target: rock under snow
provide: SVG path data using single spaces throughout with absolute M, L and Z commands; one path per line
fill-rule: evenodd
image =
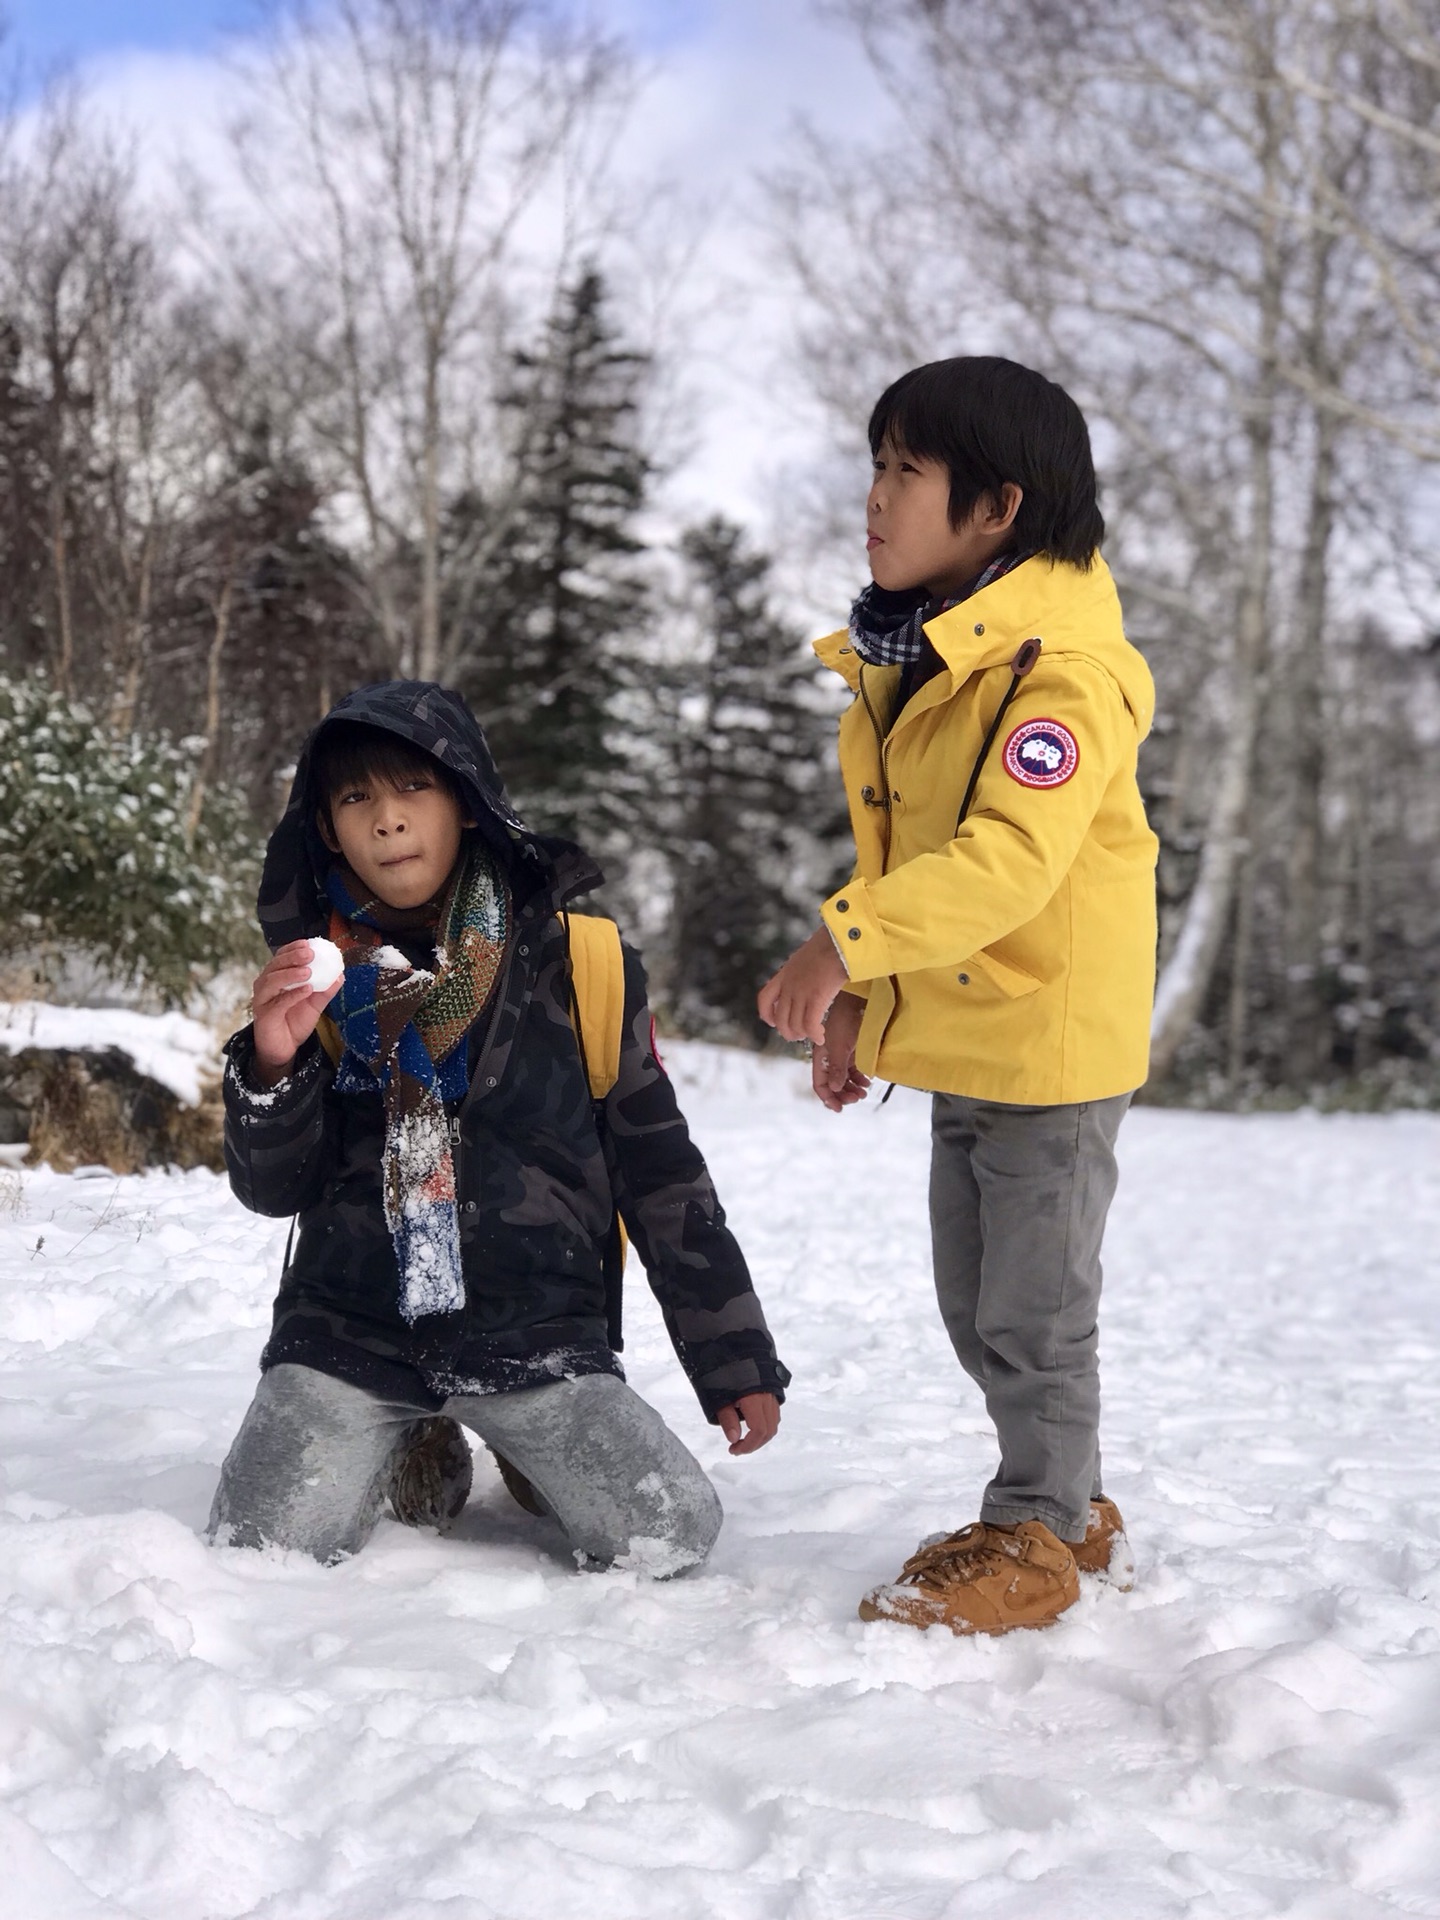
M 38 1051 L 103 1054 L 113 1049 L 127 1056 L 140 1074 L 166 1088 L 187 1106 L 199 1105 L 205 1083 L 218 1075 L 221 1063 L 214 1029 L 181 1013 L 148 1014 L 125 1009 L 68 1007 L 34 1001 L 0 1002 L 0 1051 L 19 1053 L 33 1049 Z

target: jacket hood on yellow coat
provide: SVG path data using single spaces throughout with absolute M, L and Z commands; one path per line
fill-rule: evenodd
M 901 669 L 863 667 L 843 629 L 815 643 L 816 654 L 860 696 L 841 720 L 840 756 L 857 846 L 856 876 L 821 909 L 867 1008 L 858 1054 L 861 1070 L 923 1088 L 1023 1104 L 1062 1104 L 1129 1091 L 1146 1078 L 1155 950 L 1154 837 L 1146 823 L 1136 777 L 1136 754 L 1153 721 L 1154 683 L 1144 659 L 1126 639 L 1115 584 L 1102 560 L 1088 570 L 1033 557 L 925 626 L 944 667 L 888 722 Z M 1020 781 L 1005 767 L 1004 746 L 1017 727 L 1040 717 L 1067 729 L 1080 749 L 1074 775 L 1050 789 Z M 956 832 L 956 815 L 984 736 L 1011 682 L 1010 664 L 1023 641 L 1041 639 L 1040 662 L 1023 682 L 987 757 L 969 815 Z

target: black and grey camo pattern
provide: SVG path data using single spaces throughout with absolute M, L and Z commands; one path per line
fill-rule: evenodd
M 398 1273 L 380 1196 L 385 1113 L 380 1095 L 336 1094 L 329 1060 L 314 1040 L 306 1045 L 289 1080 L 269 1093 L 253 1087 L 249 1027 L 227 1049 L 225 1150 L 232 1186 L 244 1205 L 265 1215 L 299 1215 L 299 1237 L 281 1286 L 262 1366 L 295 1361 L 376 1391 L 439 1406 L 451 1394 L 512 1390 L 552 1378 L 622 1370 L 607 1337 L 605 1261 L 616 1205 L 645 1266 L 681 1361 L 709 1418 L 749 1391 L 782 1392 L 790 1376 L 777 1357 L 745 1263 L 653 1047 L 643 968 L 633 951 L 625 950 L 625 1022 L 619 1076 L 597 1116 L 570 1020 L 566 942 L 558 907 L 596 877 L 577 848 L 531 840 L 534 851 L 512 862 L 516 907 L 512 939 L 488 1012 L 469 1037 L 470 1091 L 451 1114 L 466 1304 L 408 1326 L 400 1314 Z M 266 876 L 282 880 L 273 842 Z M 309 882 L 284 893 L 298 901 Z

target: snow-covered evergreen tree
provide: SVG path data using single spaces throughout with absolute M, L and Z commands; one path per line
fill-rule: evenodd
M 506 500 L 462 500 L 452 517 L 451 538 L 466 540 L 477 518 L 497 536 L 477 543 L 490 557 L 469 591 L 468 639 L 456 678 L 479 714 L 516 803 L 534 826 L 572 835 L 600 848 L 628 840 L 634 780 L 617 740 L 617 701 L 633 679 L 636 642 L 649 622 L 650 585 L 636 558 L 645 550 L 633 524 L 644 503 L 651 465 L 637 440 L 637 396 L 648 358 L 619 344 L 605 314 L 606 292 L 600 273 L 590 268 L 562 292 L 537 350 L 517 353 L 505 409 L 516 426 L 517 472 Z
M 258 848 L 243 802 L 223 788 L 210 789 L 193 840 L 187 846 L 186 813 L 195 756 L 166 737 L 115 736 L 82 706 L 63 698 L 38 677 L 0 677 L 0 952 L 40 955 L 84 951 L 116 980 L 142 983 L 171 1005 L 183 1000 L 196 974 L 255 951 L 252 914 Z
M 802 635 L 776 615 L 770 602 L 770 560 L 749 548 L 741 528 L 717 516 L 686 533 L 680 546 L 690 581 L 696 643 L 675 670 L 677 830 L 673 848 L 674 878 L 670 1004 L 683 1031 L 760 1039 L 765 1033 L 755 1015 L 755 993 L 767 974 L 816 923 L 816 908 L 837 865 L 844 833 L 844 804 L 834 752 L 834 699 Z

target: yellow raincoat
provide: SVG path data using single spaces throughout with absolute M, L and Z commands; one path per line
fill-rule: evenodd
M 1137 752 L 1153 717 L 1154 684 L 1143 658 L 1124 638 L 1120 605 L 1109 571 L 1099 559 L 1089 571 L 1035 556 L 928 624 L 925 631 L 947 667 L 916 692 L 888 729 L 901 668 L 862 666 L 844 630 L 815 643 L 818 657 L 841 674 L 858 696 L 841 720 L 839 748 L 858 856 L 855 877 L 821 908 L 857 991 L 869 1001 L 856 1056 L 861 1070 L 914 1087 L 1009 1103 L 1047 1105 L 1097 1100 L 1134 1089 L 1146 1079 L 1155 960 L 1155 837 L 1147 823 L 1136 779 Z M 956 820 L 984 737 L 1011 682 L 1011 660 L 1031 637 L 1044 646 L 1001 723 L 962 826 Z

